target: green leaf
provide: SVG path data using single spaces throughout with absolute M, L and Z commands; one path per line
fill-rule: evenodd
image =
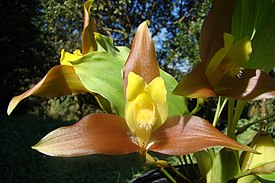
M 263 15 L 266 11 L 264 10 L 268 7 L 265 7 L 272 1 L 266 0 L 238 0 L 235 7 L 232 17 L 232 23 L 231 32 L 234 36 L 234 41 L 236 42 L 247 36 L 252 39 L 255 29 L 258 27 L 259 23 L 262 19 Z
M 118 51 L 118 49 L 114 46 L 113 39 L 110 38 L 106 36 L 102 35 L 98 33 L 93 33 L 95 34 L 95 38 L 97 42 L 98 50 L 99 51 L 103 51 L 115 53 L 115 51 Z
M 275 43 L 274 45 L 275 38 L 274 34 L 275 30 L 275 23 L 274 25 L 275 17 L 275 4 L 273 0 L 238 0 L 232 18 L 232 27 L 231 31 L 234 36 L 234 41 L 236 42 L 246 36 L 250 37 L 252 41 L 252 47 L 253 51 L 246 67 L 251 68 L 260 68 L 267 72 L 274 68 L 275 51 Z
M 205 150 L 194 153 L 194 155 L 198 164 L 199 169 L 202 176 L 206 178 L 207 182 L 210 182 L 211 178 L 211 169 L 213 165 L 213 161 L 214 157 L 212 156 L 211 155 L 211 151 L 215 151 L 212 149 L 207 149 L 209 150 Z
M 130 50 L 128 47 L 122 46 L 115 46 L 113 42 L 113 39 L 109 37 L 102 35 L 98 33 L 93 33 L 95 34 L 95 38 L 97 43 L 98 51 L 103 51 L 111 53 L 113 56 L 121 60 L 125 61 L 128 57 Z
M 272 161 L 265 163 L 250 170 L 250 172 L 258 175 L 261 180 L 270 181 L 274 181 L 275 179 L 275 160 L 273 161 Z
M 86 55 L 80 59 L 76 62 L 72 63 L 74 67 L 76 72 L 79 76 L 82 83 L 90 92 L 98 94 L 105 98 L 110 102 L 111 106 L 113 112 L 120 115 L 120 116 L 124 116 L 124 99 L 122 85 L 122 81 L 121 70 L 123 66 L 123 61 L 115 57 L 110 53 L 106 52 L 93 52 Z
M 240 173 L 239 160 L 238 155 L 237 157 L 236 152 L 228 149 L 223 148 L 216 156 L 213 162 L 213 166 L 211 172 L 211 183 L 216 183 L 227 182 L 236 175 Z
M 165 72 L 166 71 L 161 70 L 160 73 L 161 76 L 164 80 L 166 86 L 167 92 L 168 111 L 168 116 L 172 116 L 184 114 L 188 114 L 188 110 L 186 100 L 185 98 L 181 96 L 173 95 L 172 93 L 174 89 L 177 85 L 178 83 L 172 76 Z

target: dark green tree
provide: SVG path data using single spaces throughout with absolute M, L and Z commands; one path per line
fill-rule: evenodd
M 39 5 L 39 1 L 37 0 L 30 1 L 26 0 L 13 0 L 9 1 L 0 1 L 0 14 L 1 18 L 0 25 L 0 36 L 1 34 L 0 43 L 0 68 L 1 100 L 0 109 L 1 113 L 6 113 L 6 109 L 9 101 L 12 97 L 28 88 L 30 84 L 37 81 L 41 74 L 45 69 L 45 59 L 47 55 L 51 55 L 51 49 L 47 44 L 46 46 L 43 39 L 44 35 L 34 24 L 34 18 L 40 16 Z M 26 112 L 23 107 L 16 111 L 19 112 Z
M 115 38 L 116 44 L 130 46 L 135 30 L 140 23 L 145 20 L 149 20 L 150 24 L 150 30 L 156 46 L 158 59 L 160 61 L 162 68 L 179 78 L 181 72 L 185 72 L 196 64 L 200 60 L 199 55 L 199 36 L 201 25 L 209 10 L 211 4 L 209 0 L 174 0 L 170 1 L 154 0 L 145 1 L 135 0 L 124 0 L 110 1 L 96 0 L 93 9 L 93 14 L 96 18 L 97 22 L 99 26 L 99 30 L 108 35 Z

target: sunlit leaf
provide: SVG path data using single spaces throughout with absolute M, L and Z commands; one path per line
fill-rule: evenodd
M 172 116 L 186 114 L 190 113 L 188 111 L 186 100 L 185 97 L 174 95 L 173 92 L 174 88 L 176 87 L 178 83 L 175 78 L 174 78 L 169 74 L 162 70 L 160 70 L 160 74 L 161 76 L 164 80 L 167 91 L 168 112 L 168 116 Z
M 111 52 L 114 54 L 119 51 L 114 45 L 113 40 L 112 38 L 108 37 L 98 33 L 95 33 L 95 38 L 97 43 L 98 49 L 98 51 L 102 51 Z
M 75 124 L 71 126 L 63 127 L 57 129 L 51 132 L 38 142 L 33 148 L 45 154 L 52 156 L 70 157 L 87 155 L 94 154 L 109 154 L 113 155 L 126 154 L 136 152 L 139 150 L 139 147 L 132 142 L 131 133 L 124 119 L 118 116 L 113 115 L 109 114 L 94 114 L 85 117 Z
M 262 69 L 268 73 L 275 65 L 274 61 L 275 57 L 275 44 L 274 46 L 275 38 L 274 34 L 275 30 L 275 23 L 274 25 L 275 17 L 275 4 L 273 0 L 238 0 L 232 18 L 232 33 L 235 37 L 235 41 L 239 40 L 248 35 L 252 40 L 253 51 L 249 61 L 246 66 L 249 68 Z
M 81 93 L 85 93 L 89 91 L 82 85 L 82 84 L 78 76 L 75 72 L 73 68 L 73 67 L 65 65 L 59 65 L 50 69 L 48 73 L 44 76 L 44 78 L 34 86 L 22 94 L 18 96 L 15 96 L 10 102 L 7 111 L 8 114 L 10 114 L 20 101 L 27 97 L 33 95 L 45 97 L 49 97 L 67 95 L 73 95 Z
M 105 98 L 110 102 L 111 106 L 113 112 L 120 115 L 120 116 L 124 116 L 124 98 L 123 94 L 122 81 L 121 70 L 125 61 L 119 59 L 115 57 L 110 53 L 106 52 L 93 52 L 88 54 L 87 54 L 76 62 L 72 63 L 83 84 L 90 92 L 98 94 Z
M 219 131 L 215 128 L 208 122 L 200 117 L 192 116 L 177 116 L 168 118 L 164 125 L 159 128 L 152 136 L 152 141 L 151 139 L 152 146 L 148 149 L 153 151 L 165 154 L 176 155 L 182 155 L 196 152 L 205 149 L 216 146 L 222 146 L 234 149 L 250 151 L 254 151 L 252 149 L 246 146 L 240 144 L 234 140 L 228 137 Z
M 111 54 L 118 59 L 121 60 L 125 61 L 128 57 L 130 50 L 128 47 L 122 46 L 115 46 L 112 38 L 108 37 L 98 33 L 93 33 L 95 34 L 95 38 L 97 43 L 98 50 L 99 52 L 102 51 L 107 52 Z
M 194 155 L 198 164 L 199 169 L 202 176 L 206 178 L 207 182 L 210 182 L 211 180 L 211 169 L 213 165 L 213 162 L 214 156 L 211 155 L 211 151 L 213 151 L 212 153 L 214 154 L 214 150 L 212 149 L 207 149 L 209 150 L 205 150 L 194 153 Z
M 236 175 L 240 173 L 239 159 L 238 155 L 234 151 L 223 148 L 222 150 L 217 153 L 214 159 L 212 168 L 211 169 L 211 183 L 216 183 L 227 182 Z

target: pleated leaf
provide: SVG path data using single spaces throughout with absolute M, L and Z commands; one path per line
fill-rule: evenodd
M 275 65 L 274 61 L 275 57 L 275 44 L 274 46 L 275 38 L 274 34 L 275 30 L 275 4 L 273 0 L 238 0 L 232 18 L 232 33 L 234 36 L 234 40 L 237 41 L 241 39 L 246 36 L 250 37 L 252 41 L 252 45 L 253 51 L 249 61 L 246 66 L 247 68 L 263 69 L 266 73 L 273 69 Z
M 72 63 L 84 86 L 92 93 L 96 93 L 105 98 L 110 102 L 111 108 L 113 112 L 122 116 L 124 115 L 124 107 L 125 105 L 123 93 L 122 82 L 121 70 L 123 66 L 124 61 L 119 59 L 115 57 L 110 53 L 106 52 L 93 52 L 86 55 L 80 59 L 76 62 Z
M 236 153 L 236 152 L 226 149 L 223 148 L 223 149 L 219 151 L 216 155 L 214 159 L 212 168 L 211 169 L 211 183 L 216 183 L 227 182 L 236 175 L 240 173 L 239 157 L 238 156 Z

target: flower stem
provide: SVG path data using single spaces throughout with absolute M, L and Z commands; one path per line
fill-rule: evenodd
M 194 115 L 195 114 L 200 110 L 204 103 L 204 102 L 203 98 L 197 98 L 197 102 L 196 106 L 190 113 L 190 115 Z
M 220 96 L 219 95 L 218 102 L 214 118 L 213 123 L 214 128 L 216 126 L 221 113 L 224 107 L 228 100 L 228 98 L 224 98 Z
M 179 176 L 183 179 L 191 183 L 191 181 L 181 173 L 174 167 L 172 165 L 170 168 Z
M 165 167 L 160 167 L 160 170 L 171 182 L 176 183 L 178 182 L 163 168 Z
M 227 123 L 228 121 L 227 128 L 230 129 L 231 127 L 232 121 L 234 113 L 234 109 L 235 99 L 229 99 L 228 104 L 228 116 Z M 227 132 L 228 134 L 228 131 Z
M 235 132 L 237 125 L 238 122 L 240 118 L 241 114 L 242 113 L 245 106 L 247 102 L 247 101 L 238 100 L 237 103 L 235 111 L 231 124 L 228 128 L 228 132 L 227 135 L 232 138 L 235 139 L 236 135 L 235 137 Z
M 159 160 L 157 161 L 156 162 L 156 166 L 159 167 L 160 167 L 160 169 L 167 177 L 168 178 L 171 180 L 170 177 L 173 177 L 163 168 L 169 168 L 180 177 L 188 182 L 193 182 L 191 181 L 181 173 L 173 166 L 168 162 L 164 160 Z M 164 169 L 165 173 L 163 171 Z

